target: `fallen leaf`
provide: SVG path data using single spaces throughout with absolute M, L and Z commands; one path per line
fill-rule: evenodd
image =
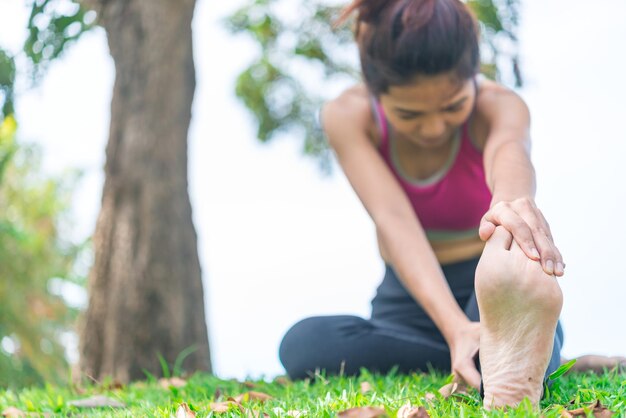
M 408 411 L 412 409 L 412 406 L 410 402 L 405 403 L 407 404 L 402 405 L 399 409 L 397 413 L 397 418 L 406 418 Z
M 436 400 L 436 395 L 432 393 L 428 392 L 429 393 L 426 393 L 424 397 L 427 401 L 432 402 Z
M 282 408 L 278 407 L 276 407 L 272 409 L 272 411 L 275 415 L 280 417 L 285 416 L 295 418 L 300 418 L 304 417 L 307 413 L 306 411 L 296 410 L 289 410 L 285 412 Z
M 232 399 L 240 404 L 244 402 L 258 400 L 256 401 L 264 402 L 272 398 L 271 396 L 261 392 L 250 391 L 236 396 Z
M 352 408 L 339 412 L 338 415 L 341 418 L 372 418 L 383 417 L 387 416 L 386 412 L 383 408 L 377 407 L 370 407 L 358 407 Z
M 222 392 L 221 388 L 217 387 L 214 394 L 213 398 L 214 400 L 218 400 L 221 397 L 223 392 Z
M 274 379 L 274 383 L 284 386 L 290 385 L 292 383 L 290 379 L 286 376 L 279 376 Z
M 192 411 L 186 403 L 182 403 L 178 408 L 176 412 L 176 418 L 195 418 L 196 414 Z
M 80 400 L 76 400 L 68 402 L 68 405 L 80 408 L 97 408 L 104 407 L 123 408 L 127 406 L 125 404 L 114 399 L 112 399 L 102 395 L 98 395 Z
M 454 393 L 462 395 L 466 395 L 469 396 L 469 388 L 465 383 L 461 382 L 462 383 L 458 383 L 458 385 Z
M 373 390 L 373 389 L 370 383 L 368 382 L 361 382 L 360 386 L 360 390 L 362 394 L 365 394 Z
M 119 381 L 114 381 L 110 382 L 107 382 L 101 385 L 99 389 L 106 390 L 111 390 L 122 389 L 124 388 L 124 384 Z
M 44 417 L 51 417 L 53 413 L 47 412 L 25 412 L 18 409 L 14 407 L 9 407 L 2 412 L 1 416 L 8 418 L 26 417 L 30 417 L 30 416 L 39 418 Z
M 431 418 L 427 411 L 423 406 L 416 407 L 412 407 L 409 402 L 399 409 L 397 414 L 397 418 Z
M 567 410 L 566 412 L 569 416 L 573 417 L 578 416 L 587 416 L 588 411 L 592 413 L 593 417 L 598 418 L 607 418 L 613 416 L 614 412 L 609 410 L 601 404 L 600 400 L 596 400 L 596 401 L 587 405 L 583 407 L 572 410 Z
M 85 395 L 87 392 L 87 390 L 83 387 L 79 385 L 74 385 L 72 388 L 75 393 L 79 395 Z
M 248 388 L 255 388 L 257 385 L 254 383 L 249 381 L 245 381 L 240 384 Z
M 243 413 L 244 409 L 241 404 L 233 400 L 228 400 L 230 401 L 220 402 L 210 403 L 209 407 L 211 411 L 215 412 L 220 413 L 228 412 L 230 410 L 230 406 L 232 405 L 236 405 L 240 410 Z
M 16 417 L 24 417 L 28 415 L 25 412 L 18 409 L 14 407 L 9 407 L 2 412 L 2 416 L 11 418 Z
M 458 383 L 457 382 L 453 382 L 443 386 L 439 389 L 439 393 L 446 399 L 450 397 L 453 393 L 455 393 L 458 387 Z
M 158 384 L 159 382 L 159 386 L 165 389 L 169 389 L 170 387 L 174 387 L 176 388 L 185 386 L 187 384 L 186 380 L 182 379 L 178 377 L 173 377 L 169 378 L 163 378 L 159 379 Z

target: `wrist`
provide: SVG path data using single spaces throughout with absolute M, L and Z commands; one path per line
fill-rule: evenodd
M 490 204 L 490 208 L 493 208 L 497 204 L 501 202 L 511 202 L 517 200 L 524 199 L 529 201 L 533 203 L 535 202 L 535 197 L 531 194 L 517 194 L 515 195 L 503 193 L 494 193 L 491 200 Z
M 454 346 L 458 336 L 463 333 L 461 332 L 471 325 L 472 321 L 470 321 L 462 311 L 459 316 L 450 318 L 442 327 L 440 330 L 443 336 L 447 343 L 450 347 Z

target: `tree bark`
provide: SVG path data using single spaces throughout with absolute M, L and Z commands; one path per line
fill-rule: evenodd
M 146 378 L 146 372 L 159 376 L 163 372 L 159 359 L 161 355 L 171 367 L 185 349 L 195 349 L 182 364 L 185 371 L 211 371 L 202 282 L 187 181 L 187 138 L 195 85 L 191 25 L 196 0 L 98 0 L 99 20 L 106 30 L 110 51 L 115 62 L 116 76 L 112 101 L 109 141 L 106 150 L 105 180 L 101 208 L 93 239 L 95 260 L 89 278 L 89 305 L 81 321 L 80 334 L 80 372 L 98 380 L 108 377 L 121 382 Z

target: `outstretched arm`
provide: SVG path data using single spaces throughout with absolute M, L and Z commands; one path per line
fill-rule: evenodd
M 482 239 L 487 241 L 497 225 L 501 225 L 511 232 L 515 240 L 530 259 L 540 260 L 546 273 L 562 276 L 564 272 L 563 258 L 554 243 L 549 225 L 535 203 L 536 182 L 534 169 L 530 159 L 530 117 L 528 108 L 522 99 L 512 91 L 493 84 L 482 89 L 479 95 L 477 106 L 488 127 L 488 133 L 484 151 L 484 163 L 487 182 L 493 196 L 490 209 L 483 217 L 479 231 Z

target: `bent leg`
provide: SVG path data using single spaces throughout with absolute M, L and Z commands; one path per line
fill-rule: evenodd
M 347 375 L 357 375 L 362 367 L 374 372 L 386 373 L 397 366 L 400 373 L 408 373 L 420 370 L 428 370 L 429 364 L 432 368 L 450 371 L 450 355 L 447 345 L 416 329 L 396 324 L 375 320 L 368 320 L 354 316 L 322 316 L 307 318 L 295 324 L 285 335 L 279 348 L 279 358 L 291 379 L 300 379 L 310 376 L 317 370 L 324 370 L 329 374 L 337 374 L 342 371 Z

